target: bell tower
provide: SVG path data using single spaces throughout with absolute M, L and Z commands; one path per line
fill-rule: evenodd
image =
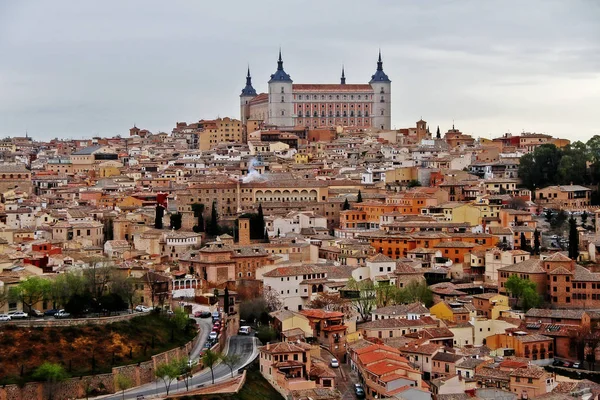
M 373 89 L 372 118 L 372 127 L 376 129 L 387 130 L 391 130 L 391 81 L 383 70 L 383 64 L 380 50 L 377 65 L 377 69 L 375 73 L 372 77 L 369 83 Z

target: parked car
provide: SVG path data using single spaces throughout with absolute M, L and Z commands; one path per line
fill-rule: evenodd
M 212 316 L 213 322 L 221 320 L 220 319 L 220 313 L 218 311 L 214 311 L 212 314 Z
M 147 307 L 143 305 L 139 305 L 135 307 L 135 311 L 140 312 L 148 312 L 152 310 L 151 307 Z
M 365 392 L 363 387 L 362 384 L 358 383 L 355 383 L 354 388 L 355 394 L 357 397 L 358 398 L 365 398 Z
M 209 341 L 208 341 L 204 343 L 203 348 L 206 349 L 210 349 L 212 346 L 211 342 Z
M 581 368 L 581 363 L 577 361 L 578 362 L 574 362 L 572 365 L 572 368 L 577 368 L 577 369 Z
M 214 331 L 212 331 L 209 335 L 209 339 L 214 340 L 216 340 L 218 337 L 218 333 Z
M 333 368 L 338 368 L 339 366 L 339 362 L 336 358 L 332 358 L 330 362 L 330 366 Z
M 11 319 L 11 317 L 9 315 L 5 314 L 0 314 L 0 321 L 10 321 Z
M 32 309 L 30 313 L 31 316 L 38 317 L 43 317 L 44 315 L 45 314 L 36 309 Z
M 554 360 L 552 365 L 555 366 L 561 366 L 563 362 L 561 360 L 557 359 Z
M 49 309 L 44 312 L 44 316 L 53 316 L 59 311 L 56 309 Z
M 563 364 L 564 367 L 570 367 L 572 364 L 568 361 L 564 361 Z
M 249 326 L 241 326 L 239 330 L 238 329 L 238 334 L 241 335 L 249 335 L 251 332 L 251 327 Z
M 70 318 L 71 316 L 71 314 L 67 312 L 63 309 L 62 309 L 55 313 L 54 316 L 57 319 L 61 319 Z
M 213 315 L 208 311 L 202 311 L 200 314 L 200 318 L 209 318 Z
M 22 311 L 12 311 L 14 312 L 9 312 L 8 314 L 12 321 L 13 320 L 20 319 L 24 319 L 28 318 L 28 314 Z
M 194 317 L 195 318 L 200 318 L 202 313 L 203 312 L 197 311 L 196 312 L 195 311 L 193 315 Z

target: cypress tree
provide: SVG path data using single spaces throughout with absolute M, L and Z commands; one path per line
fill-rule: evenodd
M 225 287 L 224 292 L 224 312 L 228 314 L 229 314 L 230 301 L 229 300 L 229 292 L 227 287 Z
M 343 207 L 342 209 L 344 210 L 348 210 L 350 209 L 350 205 L 348 199 L 346 198 L 344 202 Z
M 363 201 L 361 192 L 359 189 L 357 197 L 357 203 L 361 203 Z
M 579 237 L 577 229 L 577 224 L 575 220 L 572 215 L 569 221 L 570 228 L 569 231 L 569 241 L 568 252 L 569 258 L 574 259 L 572 260 L 577 260 L 579 253 Z
M 529 252 L 530 250 L 529 245 L 527 242 L 524 232 L 521 232 L 520 239 L 520 246 L 521 250 L 527 251 Z
M 540 240 L 540 234 L 536 227 L 534 234 L 534 247 L 533 254 L 535 255 L 539 255 L 540 253 L 540 245 L 541 247 Z
M 264 236 L 264 242 L 266 243 L 270 243 L 270 241 L 267 229 L 265 227 Z
M 218 223 L 218 215 L 215 201 L 214 200 L 212 204 L 211 217 L 210 225 L 209 227 L 210 229 L 208 233 L 214 236 L 218 235 L 219 230 Z
M 257 229 L 257 231 L 262 233 L 266 232 L 264 217 L 262 206 L 262 204 L 259 204 L 258 211 L 258 218 L 259 226 Z M 263 235 L 263 239 L 264 239 L 266 235 L 264 233 Z
M 163 229 L 163 224 L 164 208 L 159 204 L 157 204 L 155 214 L 155 229 Z

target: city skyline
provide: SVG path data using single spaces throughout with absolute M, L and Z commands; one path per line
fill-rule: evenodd
M 291 4 L 283 7 L 274 2 L 205 5 L 182 1 L 162 5 L 157 2 L 142 2 L 87 4 L 68 1 L 50 4 L 39 2 L 24 4 L 0 3 L 0 51 L 7 56 L 0 70 L 0 136 L 23 136 L 26 132 L 37 139 L 124 135 L 133 124 L 149 130 L 170 132 L 176 121 L 193 121 L 228 116 L 239 119 L 239 95 L 249 63 L 256 92 L 266 92 L 269 76 L 275 71 L 278 51 L 281 47 L 287 71 L 295 82 L 338 83 L 343 65 L 348 83 L 364 83 L 375 71 L 377 52 L 381 48 L 386 71 L 393 83 L 392 129 L 410 127 L 422 116 L 434 132 L 438 124 L 443 133 L 452 126 L 476 137 L 497 137 L 504 133 L 539 132 L 581 141 L 599 133 L 594 116 L 600 100 L 600 28 L 595 23 L 600 15 L 600 6 L 590 1 L 515 2 L 489 3 L 444 1 L 425 7 L 407 2 L 375 2 L 367 10 L 361 2 L 343 2 Z

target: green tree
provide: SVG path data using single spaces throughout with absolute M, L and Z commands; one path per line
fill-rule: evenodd
M 240 355 L 236 354 L 230 354 L 221 356 L 222 363 L 224 364 L 229 367 L 229 368 L 231 372 L 231 376 L 233 379 L 234 375 L 233 372 L 236 365 L 237 364 L 238 364 L 241 359 Z
M 564 210 L 560 210 L 553 219 L 551 223 L 551 227 L 558 230 L 561 230 L 568 218 L 567 214 Z
M 399 290 L 398 297 L 398 302 L 404 304 L 408 304 L 418 302 L 423 304 L 427 307 L 433 306 L 433 294 L 427 285 L 426 281 L 422 281 L 412 280 L 403 288 Z
M 42 300 L 50 297 L 52 284 L 51 286 L 50 280 L 39 277 L 33 276 L 19 283 L 19 285 L 10 289 L 9 294 L 12 299 L 22 303 L 25 306 L 23 311 L 31 312 L 32 309 L 35 304 Z
M 204 204 L 198 203 L 193 203 L 191 207 L 194 214 L 194 217 L 197 218 L 197 224 L 193 227 L 193 231 L 197 233 L 202 232 L 204 232 L 204 221 L 203 216 L 204 208 Z
M 362 195 L 361 191 L 359 189 L 357 197 L 357 203 L 361 203 L 363 202 Z
M 170 229 L 177 230 L 181 229 L 182 223 L 182 214 L 178 212 L 177 213 L 171 214 L 170 217 Z
M 191 376 L 192 368 L 192 363 L 187 357 L 181 357 L 183 358 L 178 358 L 173 361 L 183 380 L 186 387 L 186 391 L 189 390 L 189 385 Z
M 116 386 L 119 388 L 117 389 L 122 391 L 122 399 L 124 400 L 125 399 L 124 394 L 125 390 L 129 389 L 130 388 L 134 386 L 133 380 L 129 377 L 121 373 L 116 376 L 115 380 Z
M 520 249 L 524 251 L 531 252 L 531 249 L 528 241 L 526 237 L 524 232 L 521 232 L 520 237 Z
M 516 275 L 512 275 L 506 280 L 505 286 L 507 290 L 513 298 L 516 298 L 520 301 L 522 310 L 527 310 L 530 308 L 537 307 L 541 303 L 541 299 L 536 289 L 535 283 L 528 279 L 523 279 Z
M 219 234 L 218 215 L 216 203 L 217 202 L 213 201 L 211 211 L 211 217 L 209 225 L 207 231 L 208 234 L 212 236 L 216 236 Z
M 265 239 L 266 232 L 264 216 L 262 206 L 260 202 L 258 209 L 258 221 L 259 225 L 257 229 L 262 235 L 263 233 L 263 238 L 261 239 Z
M 371 280 L 365 280 L 357 281 L 353 278 L 350 278 L 346 286 L 349 291 L 354 292 L 354 294 L 351 300 L 353 308 L 359 313 L 362 320 L 366 322 L 374 308 L 375 308 L 377 301 L 375 286 Z
M 202 362 L 204 367 L 206 367 L 210 368 L 211 372 L 212 382 L 214 385 L 214 368 L 217 362 L 219 361 L 220 357 L 218 353 L 209 349 L 203 354 L 202 358 Z
M 582 215 L 581 216 L 581 222 L 583 228 L 586 224 L 589 216 L 587 212 L 588 211 L 583 211 Z
M 540 238 L 540 233 L 536 228 L 534 231 L 534 243 L 533 254 L 536 255 L 540 255 L 540 249 L 541 245 Z
M 277 338 L 277 335 L 273 327 L 272 327 L 268 325 L 263 325 L 258 328 L 258 329 L 256 333 L 256 337 L 260 340 L 261 343 L 266 344 L 273 341 Z
M 345 198 L 344 204 L 343 205 L 342 210 L 348 210 L 350 209 L 350 205 L 348 199 L 349 198 Z
M 167 362 L 159 364 L 156 368 L 154 373 L 156 377 L 162 380 L 165 386 L 167 397 L 173 380 L 179 376 L 180 372 L 176 363 L 177 359 L 172 362 Z
M 180 331 L 184 331 L 188 325 L 189 320 L 189 316 L 182 307 L 177 307 L 174 311 L 172 319 L 172 321 L 176 328 Z
M 157 204 L 155 211 L 155 229 L 163 229 L 163 225 L 164 209 L 160 204 Z
M 547 222 L 550 223 L 553 221 L 554 217 L 554 215 L 551 209 L 547 208 L 544 215 Z
M 375 286 L 376 300 L 377 307 L 384 307 L 395 304 L 398 294 L 399 289 L 394 285 L 381 283 Z
M 267 228 L 265 228 L 264 233 L 264 242 L 268 244 L 269 242 L 270 244 L 270 241 Z
M 410 188 L 415 187 L 420 187 L 421 185 L 421 184 L 418 180 L 414 179 L 408 183 L 408 187 Z
M 569 220 L 569 241 L 568 252 L 569 258 L 574 259 L 572 260 L 577 260 L 579 253 L 579 234 L 577 228 L 576 220 L 571 216 Z
M 55 386 L 59 383 L 67 379 L 68 375 L 61 364 L 51 363 L 46 361 L 42 364 L 34 371 L 33 375 L 34 379 L 38 380 L 42 380 L 46 382 L 45 387 L 48 399 L 52 400 L 54 395 Z

